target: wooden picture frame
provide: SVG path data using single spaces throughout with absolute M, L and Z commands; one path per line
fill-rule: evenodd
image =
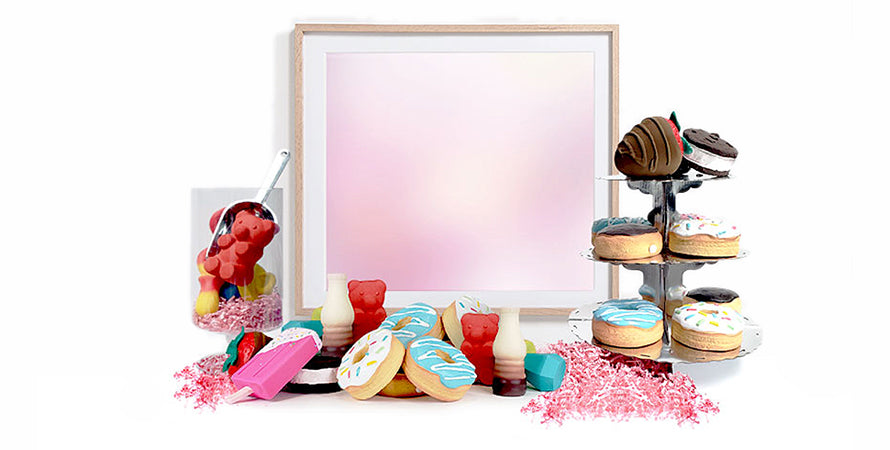
M 293 157 L 295 170 L 293 223 L 294 235 L 294 273 L 293 284 L 296 315 L 308 315 L 323 299 L 323 295 L 319 299 L 318 283 L 323 281 L 312 279 L 312 293 L 307 293 L 307 280 L 304 274 L 307 266 L 304 255 L 307 250 L 304 233 L 308 230 L 305 209 L 309 207 L 309 201 L 305 201 L 308 191 L 305 187 L 306 125 L 312 121 L 307 119 L 305 88 L 305 41 L 307 36 L 341 36 L 345 38 L 359 38 L 365 36 L 393 35 L 432 38 L 443 36 L 468 36 L 481 38 L 510 36 L 521 37 L 531 36 L 549 39 L 573 39 L 577 36 L 589 36 L 606 40 L 608 89 L 598 95 L 608 95 L 606 110 L 608 114 L 607 130 L 597 130 L 608 135 L 605 142 L 594 151 L 608 153 L 606 174 L 617 174 L 610 154 L 619 141 L 618 126 L 618 25 L 371 25 L 349 24 L 297 24 L 294 31 L 295 51 L 295 141 Z M 522 313 L 532 315 L 564 315 L 573 309 L 572 305 L 548 306 L 522 305 Z M 598 213 L 602 216 L 618 216 L 618 190 L 609 181 L 597 185 L 607 191 L 607 209 Z M 612 298 L 618 294 L 618 272 L 610 265 L 606 265 L 607 294 Z M 387 292 L 387 308 L 397 309 L 403 305 L 391 305 Z M 592 264 L 579 256 L 577 264 L 588 265 Z M 441 310 L 447 304 L 433 304 Z M 307 302 L 307 296 L 311 296 L 313 300 Z M 606 141 L 609 148 L 603 148 Z

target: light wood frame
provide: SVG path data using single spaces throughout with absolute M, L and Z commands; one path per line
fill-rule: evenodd
M 294 245 L 294 277 L 293 281 L 295 308 L 295 315 L 309 315 L 312 309 L 303 307 L 302 294 L 303 278 L 303 253 L 302 236 L 303 214 L 303 150 L 304 130 L 302 82 L 303 78 L 303 40 L 305 33 L 320 32 L 349 33 L 467 33 L 471 34 L 490 33 L 600 33 L 609 35 L 611 60 L 610 99 L 611 121 L 611 148 L 615 148 L 619 140 L 618 127 L 618 87 L 619 81 L 618 60 L 618 34 L 619 28 L 618 24 L 598 25 L 580 24 L 546 25 L 541 24 L 529 25 L 494 24 L 484 25 L 394 25 L 372 24 L 296 24 L 294 32 L 295 58 L 294 86 L 295 97 L 294 150 L 293 155 L 295 179 L 295 203 L 293 228 L 295 232 Z M 522 308 L 522 315 L 538 315 L 545 316 L 566 315 L 573 310 L 569 308 Z M 610 201 L 609 210 L 610 216 L 618 216 L 618 191 L 612 183 L 608 183 Z M 610 264 L 609 271 L 609 292 L 612 297 L 618 296 L 618 270 Z M 613 161 L 610 170 L 611 174 L 618 174 Z M 579 264 L 587 263 L 579 258 Z

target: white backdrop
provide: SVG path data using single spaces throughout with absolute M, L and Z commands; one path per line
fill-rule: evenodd
M 419 2 L 264 2 L 260 5 L 220 2 L 170 2 L 161 0 L 135 5 L 118 2 L 34 2 L 0 7 L 0 186 L 4 202 L 2 280 L 7 289 L 4 300 L 3 407 L 16 418 L 4 420 L 2 438 L 21 445 L 84 442 L 102 448 L 114 443 L 226 446 L 310 445 L 366 435 L 369 447 L 413 446 L 421 436 L 443 436 L 423 446 L 455 446 L 453 427 L 464 427 L 482 442 L 521 439 L 522 446 L 709 445 L 735 447 L 744 444 L 865 441 L 877 434 L 878 417 L 886 419 L 885 348 L 886 295 L 879 261 L 888 246 L 876 232 L 887 219 L 885 195 L 869 194 L 865 188 L 878 186 L 888 162 L 882 111 L 887 98 L 885 11 L 846 2 L 745 2 L 733 7 L 703 2 L 452 1 L 423 5 Z M 620 128 L 623 133 L 645 116 L 678 112 L 681 125 L 717 131 L 740 150 L 734 178 L 680 197 L 680 209 L 731 217 L 740 223 L 751 257 L 688 273 L 687 286 L 729 286 L 742 294 L 745 312 L 765 327 L 763 348 L 740 361 L 681 367 L 723 411 L 695 429 L 657 422 L 575 422 L 560 428 L 542 428 L 518 412 L 527 399 L 500 399 L 482 393 L 448 405 L 431 401 L 358 403 L 342 396 L 288 398 L 285 402 L 256 402 L 199 414 L 173 399 L 173 372 L 204 355 L 224 350 L 223 339 L 194 328 L 190 322 L 189 189 L 200 186 L 253 186 L 266 167 L 270 153 L 293 142 L 292 31 L 295 22 L 414 23 L 618 23 L 620 27 Z M 569 337 L 563 321 L 526 320 L 522 333 L 538 343 Z M 646 196 L 621 188 L 621 213 L 640 216 L 649 210 Z M 622 273 L 622 294 L 633 294 L 640 280 L 637 273 Z M 858 305 L 862 319 L 837 307 Z M 386 441 L 377 440 L 382 426 L 392 430 Z

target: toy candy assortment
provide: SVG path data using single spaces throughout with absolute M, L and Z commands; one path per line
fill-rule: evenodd
M 271 400 L 281 391 L 301 395 L 317 394 L 348 395 L 363 402 L 381 396 L 399 399 L 427 396 L 446 403 L 459 400 L 472 389 L 499 396 L 524 396 L 527 386 L 542 392 L 523 407 L 522 412 L 540 414 L 542 422 L 563 422 L 567 417 L 624 419 L 628 417 L 667 418 L 697 422 L 700 416 L 718 411 L 714 405 L 699 394 L 689 379 L 681 374 L 673 374 L 662 364 L 612 354 L 586 344 L 559 344 L 543 346 L 544 353 L 535 353 L 535 346 L 521 337 L 518 308 L 503 308 L 494 311 L 475 298 L 461 297 L 451 306 L 460 311 L 462 344 L 459 349 L 451 344 L 454 337 L 446 334 L 436 309 L 418 302 L 389 314 L 376 328 L 355 339 L 349 336 L 356 316 L 346 288 L 361 284 L 347 283 L 344 274 L 330 274 L 328 294 L 318 320 L 290 321 L 271 339 L 263 333 L 242 331 L 230 342 L 225 354 L 208 357 L 176 373 L 175 377 L 185 383 L 174 397 L 195 402 L 195 408 L 214 408 L 223 400 L 231 404 L 252 397 Z M 634 393 L 630 396 L 612 391 L 615 385 Z M 325 354 L 332 353 L 348 347 L 341 357 Z M 490 375 L 491 381 L 479 379 Z
M 316 320 L 292 321 L 282 327 L 273 340 L 261 332 L 241 330 L 228 345 L 221 373 L 231 376 L 234 391 L 227 394 L 226 401 L 233 403 L 251 396 L 269 400 L 281 391 L 304 394 L 329 393 L 344 390 L 355 399 L 366 400 L 378 395 L 395 398 L 407 398 L 425 395 L 447 402 L 459 400 L 475 384 L 492 386 L 495 394 L 503 396 L 520 396 L 525 394 L 527 373 L 534 387 L 542 391 L 550 391 L 560 388 L 566 364 L 559 356 L 551 354 L 534 354 L 534 345 L 522 339 L 519 329 L 518 308 L 506 308 L 497 313 L 476 298 L 464 296 L 451 304 L 446 315 L 451 332 L 447 337 L 442 318 L 435 308 L 419 301 L 382 317 L 386 285 L 382 280 L 348 281 L 344 274 L 329 274 L 325 301 Z M 374 327 L 362 335 L 354 335 L 357 320 L 364 327 Z M 459 348 L 452 344 L 457 338 L 462 342 Z

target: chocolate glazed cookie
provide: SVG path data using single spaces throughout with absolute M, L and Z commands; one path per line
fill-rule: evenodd
M 683 145 L 677 129 L 669 120 L 662 117 L 648 117 L 626 134 L 617 147 L 614 158 L 615 165 L 619 171 L 630 177 L 637 178 L 667 177 L 677 171 L 683 159 L 682 155 Z

